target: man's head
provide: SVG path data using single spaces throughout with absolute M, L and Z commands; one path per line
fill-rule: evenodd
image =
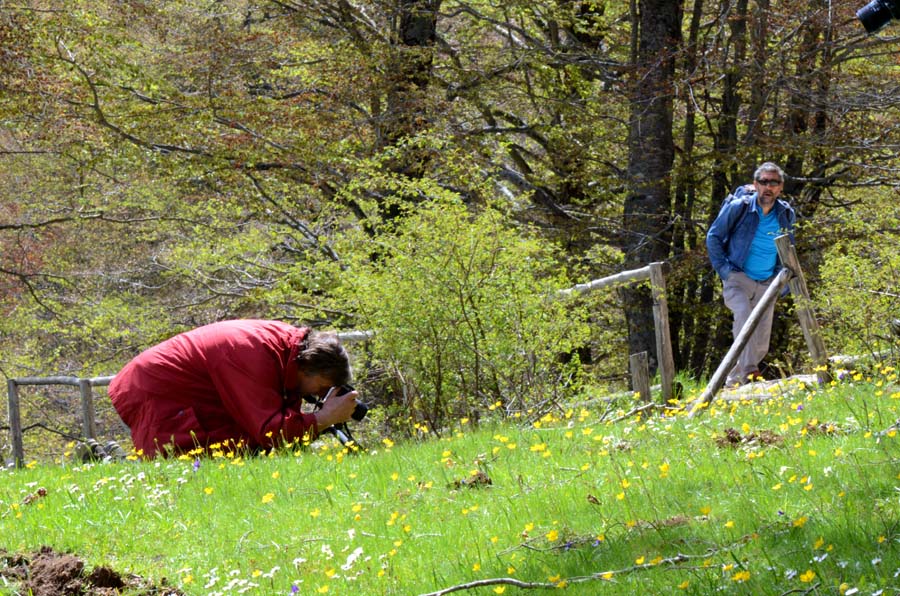
M 754 174 L 754 187 L 757 193 L 757 202 L 762 207 L 765 214 L 768 214 L 783 189 L 784 179 L 784 173 L 782 169 L 774 163 L 766 162 L 759 166 Z
M 345 385 L 351 381 L 351 373 L 349 355 L 334 333 L 316 333 L 311 331 L 302 344 L 296 359 L 301 376 L 306 379 L 315 378 L 321 387 L 315 388 L 326 390 L 332 386 Z M 318 390 L 307 390 L 311 393 L 318 394 Z

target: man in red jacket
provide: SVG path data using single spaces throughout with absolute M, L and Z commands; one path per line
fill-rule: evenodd
M 350 381 L 349 356 L 334 334 L 318 333 L 277 321 L 255 320 L 234 320 L 210 324 L 175 336 L 143 352 L 126 365 L 110 383 L 109 394 L 118 413 L 131 430 L 135 447 L 146 457 L 153 457 L 170 449 L 181 452 L 218 443 L 240 443 L 253 450 L 268 449 L 307 435 L 311 438 L 330 426 L 349 420 L 357 403 L 355 391 L 338 396 L 332 389 Z M 320 410 L 310 414 L 300 412 L 304 394 L 327 398 Z

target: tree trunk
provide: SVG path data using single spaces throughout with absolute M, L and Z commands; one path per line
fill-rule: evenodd
M 636 35 L 636 53 L 633 57 L 634 75 L 630 104 L 629 161 L 628 172 L 629 192 L 624 205 L 624 247 L 626 269 L 636 268 L 668 258 L 671 239 L 670 188 L 674 151 L 672 128 L 673 100 L 673 82 L 675 70 L 675 49 L 681 45 L 682 0 L 641 0 L 633 25 Z M 623 290 L 628 328 L 630 354 L 646 351 L 651 355 L 651 371 L 657 366 L 650 288 L 642 287 Z

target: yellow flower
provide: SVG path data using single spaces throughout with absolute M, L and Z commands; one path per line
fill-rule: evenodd
M 808 571 L 800 575 L 801 582 L 805 583 L 809 583 L 814 580 L 816 576 L 815 572 L 811 570 L 806 570 Z
M 261 500 L 264 505 L 273 501 L 275 497 L 274 493 L 269 492 L 271 493 L 266 493 L 262 498 Z
M 800 528 L 804 526 L 808 520 L 808 516 L 801 516 L 800 518 L 796 519 L 793 523 L 793 527 L 795 527 Z
M 558 531 L 554 529 L 547 533 L 546 536 L 547 540 L 551 542 L 558 540 L 559 536 L 559 535 Z
M 206 487 L 204 490 L 205 494 L 209 495 L 213 493 L 213 489 L 210 487 Z
M 732 581 L 739 582 L 743 582 L 747 581 L 750 577 L 750 572 L 745 570 L 735 573 L 732 577 Z
M 733 528 L 734 526 L 735 525 L 733 521 L 730 520 L 725 523 L 725 528 Z
M 614 575 L 614 571 L 610 571 L 603 573 L 601 576 L 602 579 L 607 580 L 611 580 Z
M 274 479 L 278 479 L 280 476 L 280 472 L 278 471 L 274 471 L 271 476 Z
M 480 570 L 481 568 L 481 567 L 480 563 L 474 563 L 471 570 L 476 572 Z
M 638 565 L 643 565 L 645 558 L 643 555 L 635 560 L 635 564 Z
M 688 588 L 689 586 L 689 582 L 687 579 L 677 586 L 677 587 L 682 590 L 684 590 Z
M 501 594 L 505 592 L 505 587 L 503 586 L 497 586 L 493 591 L 497 594 Z
M 309 512 L 309 514 L 312 518 L 316 518 L 320 516 L 321 512 L 319 508 L 315 508 Z

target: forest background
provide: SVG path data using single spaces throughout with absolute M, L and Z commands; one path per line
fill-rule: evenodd
M 785 194 L 798 213 L 797 247 L 829 350 L 865 354 L 899 349 L 889 323 L 897 317 L 900 273 L 898 183 L 900 24 L 868 36 L 854 16 L 863 0 L 422 1 L 27 0 L 0 3 L 0 367 L 4 377 L 113 374 L 140 350 L 187 328 L 230 317 L 274 318 L 325 329 L 378 331 L 354 356 L 369 395 L 440 428 L 448 416 L 476 416 L 486 407 L 538 407 L 568 388 L 627 380 L 627 354 L 655 350 L 649 287 L 636 286 L 573 302 L 550 299 L 560 288 L 662 260 L 668 264 L 668 298 L 676 369 L 698 379 L 714 370 L 731 341 L 730 316 L 721 304 L 719 282 L 707 261 L 704 233 L 730 189 L 749 181 L 757 164 L 773 160 L 787 171 Z M 809 367 L 803 341 L 788 300 L 781 300 L 769 364 L 781 374 Z

